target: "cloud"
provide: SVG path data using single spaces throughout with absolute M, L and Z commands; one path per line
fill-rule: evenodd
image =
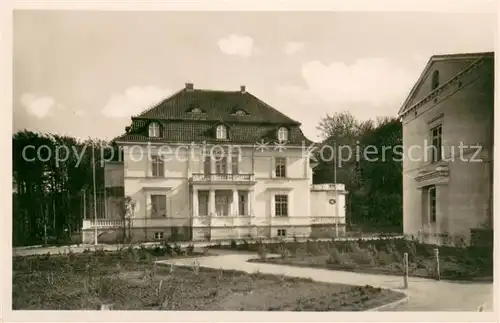
M 284 52 L 285 54 L 290 56 L 295 54 L 300 51 L 304 49 L 305 45 L 304 43 L 300 42 L 289 42 L 285 45 Z
M 102 114 L 108 117 L 129 117 L 146 110 L 172 94 L 172 91 L 168 89 L 162 89 L 152 86 L 134 86 L 126 89 L 123 93 L 113 94 L 110 98 L 105 106 L 101 111 Z
M 49 112 L 56 105 L 55 101 L 52 97 L 44 96 L 38 96 L 34 94 L 30 93 L 22 94 L 20 99 L 22 104 L 26 109 L 28 113 L 35 116 L 40 119 L 44 118 Z
M 254 46 L 253 42 L 254 42 L 252 38 L 248 36 L 243 36 L 235 34 L 231 34 L 228 37 L 220 39 L 217 44 L 222 52 L 228 55 L 235 55 L 245 57 L 250 57 L 254 51 Z
M 307 88 L 301 90 L 301 97 L 307 99 L 312 97 L 316 97 L 326 102 L 339 103 L 355 103 L 364 102 L 369 103 L 374 106 L 381 106 L 387 104 L 396 102 L 401 103 L 416 80 L 420 71 L 419 70 L 413 71 L 400 67 L 393 63 L 387 60 L 378 58 L 365 58 L 356 61 L 352 64 L 347 64 L 343 62 L 336 62 L 326 65 L 319 61 L 311 61 L 304 64 L 301 69 L 301 73 L 304 80 L 306 82 Z M 296 91 L 301 88 L 291 88 L 291 89 Z
M 81 110 L 75 110 L 73 113 L 77 116 L 82 116 L 86 114 L 86 111 L 84 110 L 79 109 Z

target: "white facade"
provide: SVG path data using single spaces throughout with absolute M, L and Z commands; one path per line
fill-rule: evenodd
M 201 148 L 178 145 L 123 145 L 123 164 L 108 164 L 106 171 L 106 182 L 109 187 L 124 186 L 124 196 L 130 196 L 135 205 L 131 220 L 135 240 L 152 240 L 165 239 L 174 231 L 195 240 L 235 239 L 286 236 L 307 237 L 312 235 L 329 236 L 341 235 L 345 229 L 345 191 L 343 184 L 337 184 L 337 193 L 334 184 L 312 185 L 312 170 L 309 157 L 300 147 L 288 147 L 280 152 L 271 147 L 259 150 L 252 146 L 231 146 L 232 154 L 226 154 L 225 168 L 213 158 L 206 161 Z M 161 205 L 161 214 L 157 214 L 153 204 L 159 200 L 164 200 Z M 158 157 L 163 158 L 163 168 L 153 161 Z M 89 229 L 95 224 L 88 221 L 85 227 Z M 277 163 L 285 163 L 281 169 L 277 169 Z M 211 146 L 206 146 L 204 151 L 210 151 Z M 108 207 L 108 212 L 113 213 L 112 207 Z M 103 228 L 112 224 L 106 222 Z M 224 149 L 230 149 L 228 144 Z

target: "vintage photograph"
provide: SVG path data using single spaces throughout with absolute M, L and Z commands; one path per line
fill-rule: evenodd
M 18 9 L 13 12 L 12 43 L 13 74 L 12 191 L 12 310 L 165 311 L 304 311 L 308 312 L 397 311 L 402 312 L 493 311 L 493 214 L 494 62 L 497 22 L 497 12 L 289 11 L 41 10 Z

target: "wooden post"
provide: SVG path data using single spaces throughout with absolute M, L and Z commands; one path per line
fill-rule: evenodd
M 408 288 L 408 268 L 409 264 L 408 257 L 408 253 L 404 253 L 404 287 L 405 289 Z
M 434 249 L 435 261 L 435 269 L 436 279 L 439 280 L 440 280 L 440 274 L 439 257 L 439 249 L 437 248 Z

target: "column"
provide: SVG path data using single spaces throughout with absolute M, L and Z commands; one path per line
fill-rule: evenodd
M 214 216 L 215 214 L 215 191 L 214 189 L 210 189 L 209 192 L 209 216 Z
M 231 215 L 233 216 L 237 216 L 239 215 L 238 198 L 238 190 L 234 189 L 233 188 L 232 194 L 233 192 L 232 202 Z
M 253 190 L 248 190 L 247 195 L 247 216 L 252 216 L 253 214 L 252 215 L 253 198 L 254 194 Z
M 192 206 L 192 216 L 199 216 L 199 212 L 198 195 L 198 189 L 193 189 L 192 200 L 193 205 Z
M 232 157 L 233 159 L 232 153 L 226 153 L 227 159 L 226 158 L 227 162 L 227 166 L 226 164 L 227 170 L 227 174 L 232 174 Z

